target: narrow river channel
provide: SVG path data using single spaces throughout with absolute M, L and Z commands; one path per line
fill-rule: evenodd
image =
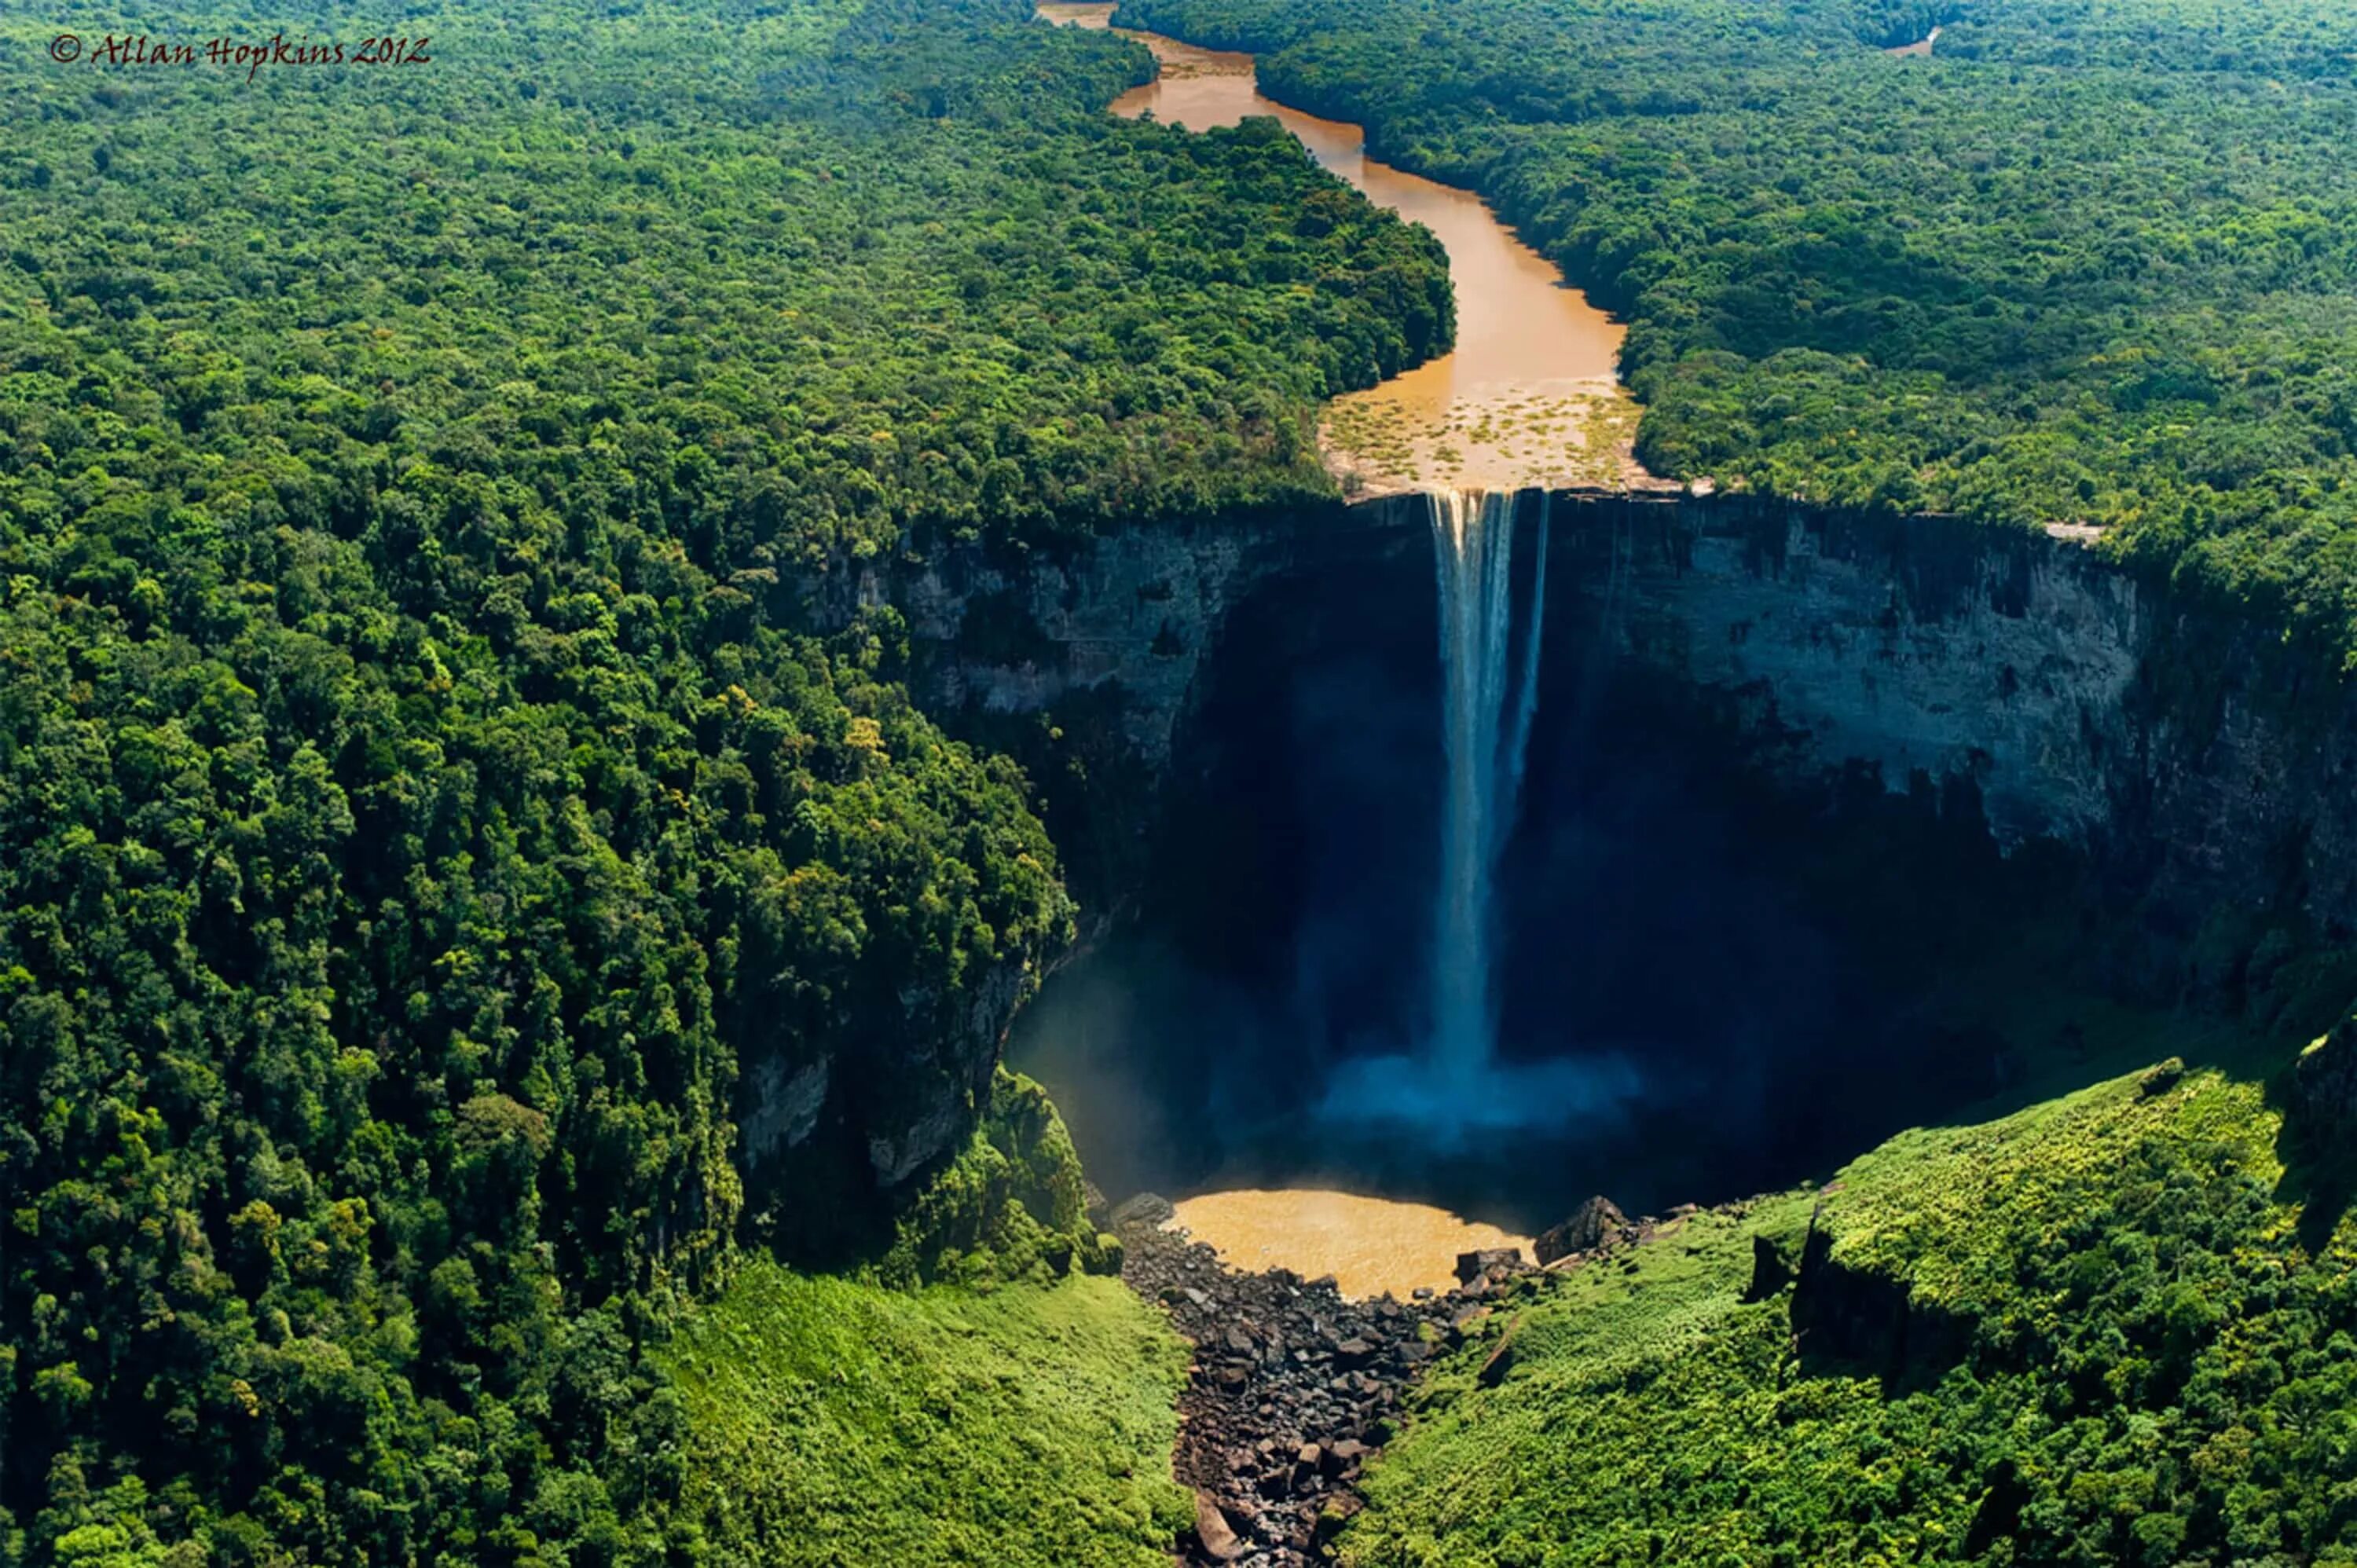
M 1619 385 L 1615 368 L 1624 329 L 1565 283 L 1557 270 L 1513 234 L 1477 196 L 1370 160 L 1361 127 L 1302 113 L 1260 93 L 1252 55 L 1210 50 L 1150 33 L 1114 29 L 1146 45 L 1161 65 L 1157 79 L 1118 98 L 1111 111 L 1200 130 L 1235 125 L 1247 116 L 1275 116 L 1327 167 L 1376 202 L 1431 229 L 1448 252 L 1458 315 L 1455 352 L 1330 404 L 1321 435 L 1329 465 L 1353 495 L 1422 489 L 1644 482 L 1629 451 L 1638 410 Z M 1115 6 L 1043 0 L 1038 14 L 1059 24 L 1106 28 Z

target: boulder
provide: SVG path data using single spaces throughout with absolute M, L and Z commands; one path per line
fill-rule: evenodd
M 1147 1192 L 1135 1195 L 1112 1208 L 1109 1218 L 1112 1227 L 1116 1230 L 1137 1226 L 1160 1226 L 1175 1217 L 1175 1207 L 1158 1195 Z
M 1631 1225 L 1628 1217 L 1609 1198 L 1596 1195 L 1582 1204 L 1569 1219 L 1540 1234 L 1533 1245 L 1537 1262 L 1544 1266 L 1570 1254 L 1589 1252 L 1615 1239 Z
M 1520 1248 L 1508 1247 L 1479 1250 L 1456 1255 L 1456 1277 L 1462 1283 L 1469 1283 L 1495 1269 L 1509 1270 L 1519 1268 L 1523 1262 Z
M 1195 1533 L 1205 1554 L 1219 1562 L 1232 1562 L 1243 1556 L 1246 1549 L 1219 1505 L 1208 1492 L 1198 1489 L 1195 1498 Z

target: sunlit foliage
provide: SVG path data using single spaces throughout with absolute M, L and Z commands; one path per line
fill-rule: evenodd
M 1262 81 L 1286 102 L 1369 124 L 1374 150 L 1419 170 L 1476 187 L 1577 282 L 1630 321 L 1624 370 L 1646 412 L 1638 453 L 1659 472 L 1848 504 L 1966 512 L 1996 522 L 2099 524 L 2121 553 L 2312 633 L 2333 657 L 2357 641 L 2357 178 L 2345 152 L 2357 130 L 2357 22 L 2339 7 L 2191 0 L 1798 0 L 1774 5 L 1544 0 L 1502 5 L 1415 0 L 1129 0 L 1124 17 L 1186 37 L 1262 50 Z M 1940 25 L 1929 58 L 1888 55 Z
M 908 701 L 904 623 L 847 585 L 866 556 L 961 536 L 1015 552 L 1125 520 L 1331 494 L 1307 440 L 1317 402 L 1446 343 L 1447 277 L 1430 239 L 1372 210 L 1265 129 L 1200 137 L 1099 113 L 1146 65 L 1135 45 L 1036 26 L 1014 0 L 778 5 L 232 6 L 0 17 L 0 1562 L 616 1563 L 694 1556 L 693 1526 L 670 1524 L 686 1418 L 649 1347 L 683 1303 L 726 1282 L 744 1235 L 789 1249 L 841 1196 L 748 1188 L 736 1140 L 746 1069 L 828 1060 L 839 1105 L 866 1104 L 877 1050 L 970 1063 L 1071 929 L 1054 856 L 1015 768 L 948 741 Z M 66 22 L 175 38 L 276 28 L 428 35 L 433 63 L 391 70 L 59 67 L 43 46 Z M 958 1162 L 939 1218 L 988 1232 L 999 1156 Z M 1021 1259 L 1076 1253 L 1023 1231 Z

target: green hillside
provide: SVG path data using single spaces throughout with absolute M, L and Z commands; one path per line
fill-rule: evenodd
M 1604 1564 L 2180 1564 L 2353 1563 L 2357 1549 L 2357 1230 L 2328 1206 L 2305 1210 L 2277 1152 L 2282 1121 L 2253 1082 L 2169 1066 L 2106 1082 L 1983 1124 L 1916 1130 L 1861 1157 L 1826 1185 L 1674 1222 L 1646 1246 L 1529 1293 L 1429 1381 L 1419 1414 L 1372 1476 L 1370 1509 L 1344 1540 L 1353 1568 Z M 1510 1368 L 1490 1387 L 1479 1374 L 1511 1322 Z M 1760 1271 L 1763 1245 L 1800 1283 Z M 2324 1237 L 2304 1245 L 2302 1217 Z

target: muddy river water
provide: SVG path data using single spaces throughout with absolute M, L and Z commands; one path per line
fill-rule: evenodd
M 1298 113 L 1259 93 L 1251 55 L 1209 50 L 1148 33 L 1114 29 L 1148 46 L 1161 66 L 1157 79 L 1116 99 L 1112 112 L 1201 130 L 1233 125 L 1248 116 L 1275 116 L 1327 167 L 1383 206 L 1430 229 L 1447 249 L 1457 304 L 1458 331 L 1454 353 L 1330 404 L 1320 434 L 1328 461 L 1349 492 L 1365 494 L 1435 487 L 1512 488 L 1534 484 L 1641 482 L 1629 450 L 1637 412 L 1618 383 L 1615 368 L 1624 329 L 1565 283 L 1555 267 L 1514 236 L 1477 196 L 1370 160 L 1361 127 Z M 1050 21 L 1092 27 L 1109 27 L 1113 5 L 1047 2 L 1037 10 Z
M 1461 1252 L 1512 1246 L 1531 1256 L 1530 1240 L 1428 1206 L 1318 1188 L 1235 1189 L 1200 1196 L 1178 1203 L 1175 1224 L 1214 1248 L 1228 1263 L 1246 1271 L 1285 1266 L 1308 1280 L 1331 1275 L 1345 1296 L 1362 1299 L 1388 1293 L 1405 1300 L 1418 1287 L 1444 1293 L 1457 1283 L 1453 1261 Z

